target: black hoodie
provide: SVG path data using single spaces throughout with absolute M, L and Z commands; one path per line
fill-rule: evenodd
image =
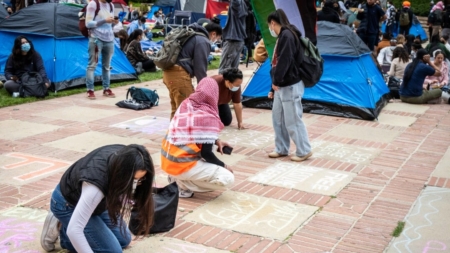
M 195 76 L 199 84 L 200 80 L 207 76 L 208 56 L 210 52 L 211 48 L 209 39 L 209 35 L 206 29 L 198 24 L 195 23 L 189 26 L 199 33 L 203 34 L 204 36 L 200 35 L 196 35 L 188 40 L 184 45 L 178 56 L 177 64 L 181 66 L 184 69 L 190 74 L 191 78 Z
M 299 46 L 300 41 L 299 38 L 301 34 L 295 26 L 291 25 L 290 24 L 290 28 L 297 34 L 292 33 L 290 29 L 282 27 L 278 36 L 276 50 L 275 48 L 276 60 L 276 66 L 272 66 L 271 75 L 273 84 L 279 87 L 284 87 L 292 85 L 301 81 L 301 76 L 299 70 L 299 66 L 303 61 L 303 57 L 304 53 L 302 47 Z
M 337 12 L 333 8 L 333 2 L 331 1 L 326 1 L 325 5 L 324 6 L 321 11 L 318 12 L 317 17 L 318 17 L 317 20 L 320 21 L 328 21 L 334 23 L 340 23 L 340 18 Z

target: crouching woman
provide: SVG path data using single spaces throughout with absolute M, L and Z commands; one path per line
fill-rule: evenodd
M 140 222 L 138 230 L 143 234 L 147 234 L 153 223 L 154 205 L 152 195 L 152 187 L 154 175 L 154 166 L 148 151 L 141 145 L 109 145 L 98 148 L 76 162 L 65 172 L 52 194 L 50 205 L 50 211 L 45 221 L 41 238 L 41 246 L 47 251 L 55 250 L 55 243 L 59 235 L 61 247 L 71 252 L 120 252 L 131 243 L 131 234 L 123 218 L 130 215 L 130 203 L 135 202 L 134 206 L 139 212 L 138 217 Z
M 15 40 L 11 55 L 8 58 L 5 67 L 5 75 L 6 81 L 4 85 L 7 92 L 12 95 L 15 92 L 19 92 L 20 84 L 20 77 L 24 74 L 30 72 L 38 72 L 45 82 L 46 88 L 50 88 L 50 82 L 47 76 L 44 65 L 43 60 L 41 56 L 34 48 L 32 42 L 23 36 L 18 36 Z
M 219 88 L 216 81 L 211 78 L 203 78 L 198 85 L 195 92 L 183 101 L 177 110 L 170 124 L 167 134 L 162 143 L 161 156 L 161 167 L 165 172 L 169 174 L 169 182 L 176 181 L 179 188 L 179 197 L 189 198 L 193 196 L 194 192 L 203 192 L 226 189 L 234 183 L 234 176 L 231 168 L 218 159 L 213 152 L 213 145 L 217 144 L 221 153 L 224 146 L 229 146 L 229 144 L 218 139 L 219 134 L 224 126 L 220 119 L 217 104 L 219 97 Z

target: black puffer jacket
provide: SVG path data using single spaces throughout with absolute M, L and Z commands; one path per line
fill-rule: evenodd
M 300 45 L 300 41 L 299 39 L 301 35 L 300 31 L 294 26 L 290 24 L 290 29 L 282 27 L 279 35 L 277 41 L 277 45 L 275 49 L 276 61 L 276 65 L 272 67 L 271 73 L 272 79 L 273 84 L 280 87 L 284 87 L 292 85 L 301 81 L 301 75 L 299 69 L 300 64 L 303 62 L 303 56 L 304 54 L 303 49 Z M 293 29 L 294 33 L 290 31 Z
M 99 148 L 91 152 L 73 164 L 63 175 L 60 182 L 60 188 L 64 197 L 71 205 L 76 206 L 81 196 L 82 185 L 83 181 L 93 184 L 100 189 L 105 196 L 108 194 L 108 161 L 111 155 L 125 147 L 124 145 L 107 145 Z M 104 197 L 95 210 L 93 215 L 98 215 L 106 211 L 106 202 Z

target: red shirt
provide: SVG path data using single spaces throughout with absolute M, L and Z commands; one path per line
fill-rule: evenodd
M 241 88 L 234 92 L 229 89 L 225 84 L 225 81 L 222 75 L 217 75 L 210 77 L 212 78 L 218 83 L 219 91 L 219 96 L 218 105 L 227 104 L 231 101 L 234 103 L 241 103 Z

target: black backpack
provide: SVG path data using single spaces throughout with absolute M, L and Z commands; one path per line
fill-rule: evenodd
M 48 93 L 47 88 L 45 84 L 45 80 L 42 77 L 38 72 L 28 72 L 23 74 L 20 78 L 19 95 L 21 97 L 32 97 L 43 98 L 48 95 Z

